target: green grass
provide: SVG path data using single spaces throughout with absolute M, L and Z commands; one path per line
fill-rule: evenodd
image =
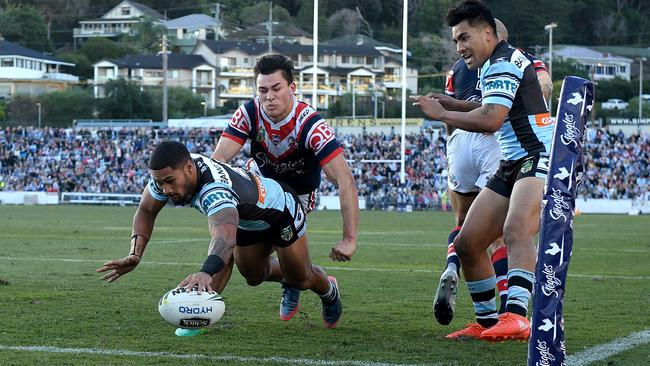
M 44 346 L 219 356 L 303 358 L 314 360 L 356 360 L 361 362 L 434 363 L 457 365 L 523 365 L 526 358 L 526 343 L 448 342 L 443 336 L 473 320 L 471 303 L 465 289 L 461 287 L 456 317 L 450 326 L 438 326 L 431 312 L 431 301 L 446 252 L 446 238 L 454 220 L 450 214 L 362 212 L 358 251 L 351 263 L 334 263 L 327 257 L 331 246 L 341 237 L 339 212 L 315 212 L 309 216 L 310 254 L 314 263 L 322 265 L 339 280 L 345 312 L 337 330 L 323 328 L 318 297 L 312 293 L 303 292 L 300 313 L 288 324 L 278 320 L 279 285 L 271 283 L 249 288 L 236 271 L 224 294 L 226 314 L 205 336 L 179 340 L 157 312 L 158 299 L 190 273 L 198 270 L 206 255 L 209 237 L 206 219 L 193 210 L 165 208 L 158 219 L 157 228 L 141 264 L 135 271 L 112 284 L 102 283 L 94 270 L 105 260 L 122 257 L 128 252 L 131 220 L 135 208 L 62 206 L 44 207 L 0 206 L 0 277 L 10 281 L 10 286 L 0 286 L 0 346 Z M 575 220 L 575 243 L 569 274 L 644 277 L 644 280 L 569 276 L 565 301 L 565 327 L 569 355 L 650 327 L 647 311 L 650 301 L 650 242 L 647 235 L 650 217 L 583 215 Z M 0 365 L 54 364 L 91 364 L 104 365 L 147 364 L 213 364 L 217 361 L 208 359 L 181 360 L 166 357 L 102 355 L 0 350 Z M 647 344 L 598 364 L 637 365 L 647 363 L 650 355 Z M 258 365 L 260 361 L 241 362 L 229 362 L 234 365 Z

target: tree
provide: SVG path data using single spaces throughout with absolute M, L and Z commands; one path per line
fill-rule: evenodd
M 331 37 L 335 38 L 346 35 L 354 35 L 358 33 L 359 29 L 361 23 L 357 12 L 351 9 L 345 8 L 339 10 L 328 18 L 327 23 L 328 27 L 331 31 Z
M 151 118 L 152 112 L 152 101 L 150 95 L 143 93 L 137 83 L 120 78 L 108 81 L 105 87 L 106 97 L 99 102 L 99 113 L 101 118 L 110 119 L 147 119 Z
M 190 118 L 202 116 L 204 111 L 204 107 L 201 103 L 205 100 L 201 96 L 193 93 L 189 89 L 181 87 L 168 87 L 168 118 Z M 152 109 L 151 118 L 157 121 L 162 120 L 162 89 L 154 88 L 145 91 L 152 102 Z
M 61 60 L 75 64 L 75 66 L 70 68 L 69 73 L 78 76 L 83 79 L 92 79 L 94 76 L 94 71 L 92 63 L 88 59 L 86 55 L 80 52 L 63 52 L 56 55 Z
M 6 39 L 32 49 L 45 52 L 51 52 L 53 48 L 48 36 L 47 28 L 43 18 L 37 10 L 30 6 L 10 5 L 0 12 L 0 33 Z
M 137 53 L 155 53 L 159 52 L 161 48 L 162 36 L 166 31 L 166 28 L 153 22 L 152 18 L 144 17 L 134 27 L 131 34 L 124 35 L 122 38 L 122 47 L 127 48 L 134 48 L 141 51 Z
M 133 45 L 129 45 L 124 43 L 120 43 L 101 37 L 94 37 L 85 42 L 79 51 L 87 58 L 91 65 L 103 59 L 115 58 L 119 58 L 126 55 L 139 53 L 137 48 Z
M 7 106 L 7 112 L 8 118 L 7 125 L 36 125 L 38 116 L 37 106 L 38 100 L 30 95 L 22 94 L 14 94 L 9 102 Z
M 43 111 L 42 117 L 46 125 L 50 126 L 67 127 L 72 125 L 72 121 L 76 119 L 89 119 L 93 117 L 94 101 L 93 96 L 89 89 L 75 88 L 43 94 L 38 98 L 42 105 Z
M 269 2 L 261 2 L 254 5 L 242 8 L 238 19 L 245 25 L 253 25 L 265 22 L 268 22 L 269 6 Z M 275 4 L 272 11 L 273 13 L 273 21 L 288 21 L 292 19 L 288 11 L 284 8 Z

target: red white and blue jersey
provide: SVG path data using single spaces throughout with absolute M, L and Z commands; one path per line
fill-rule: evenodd
M 243 105 L 233 114 L 230 123 L 222 135 L 242 145 L 250 138 L 251 144 L 251 154 L 258 166 L 263 176 L 282 182 L 290 186 L 299 194 L 307 194 L 317 189 L 320 185 L 321 173 L 321 168 L 344 151 L 338 142 L 334 133 L 314 108 L 294 97 L 292 110 L 286 118 L 279 122 L 273 122 L 265 113 L 257 96 Z

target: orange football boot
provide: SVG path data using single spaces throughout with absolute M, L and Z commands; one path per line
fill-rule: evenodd
M 481 339 L 481 334 L 487 329 L 478 323 L 473 323 L 465 325 L 467 327 L 447 335 L 446 338 L 456 340 L 477 339 Z
M 506 312 L 501 315 L 497 324 L 484 331 L 480 334 L 481 339 L 495 342 L 509 340 L 515 340 L 528 341 L 530 334 L 530 323 L 527 318 L 517 314 L 509 312 Z

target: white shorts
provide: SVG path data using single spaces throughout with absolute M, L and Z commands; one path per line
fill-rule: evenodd
M 457 128 L 447 140 L 448 184 L 449 189 L 455 192 L 462 193 L 470 193 L 477 192 L 484 187 L 492 176 L 497 170 L 502 157 L 498 141 L 494 135 L 474 132 L 468 132 Z

